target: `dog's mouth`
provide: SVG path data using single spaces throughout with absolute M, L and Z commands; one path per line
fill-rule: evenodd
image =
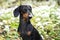
M 32 12 L 28 9 L 24 9 L 26 10 L 21 11 L 23 15 L 26 14 L 28 14 L 24 17 L 27 18 L 32 18 L 33 17 Z

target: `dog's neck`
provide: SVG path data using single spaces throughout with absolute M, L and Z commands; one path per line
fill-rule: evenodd
M 22 19 L 25 23 L 26 22 L 30 19 L 26 18 L 22 18 L 21 16 L 20 20 L 22 21 Z
M 28 20 L 25 18 L 23 18 L 23 21 L 26 22 Z

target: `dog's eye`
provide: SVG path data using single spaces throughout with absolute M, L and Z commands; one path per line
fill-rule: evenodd
M 31 13 L 32 12 L 32 8 L 29 7 L 28 9 Z

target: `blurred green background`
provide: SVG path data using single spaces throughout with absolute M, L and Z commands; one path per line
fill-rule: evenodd
M 23 5 L 31 5 L 33 9 L 32 10 L 34 16 L 33 17 L 31 20 L 31 22 L 36 29 L 38 30 L 41 35 L 43 39 L 44 40 L 60 40 L 60 0 L 0 0 L 0 40 L 22 40 L 21 36 L 20 38 L 17 32 L 17 30 L 19 23 L 19 15 L 18 17 L 14 17 L 13 13 L 14 9 L 18 7 L 18 6 L 22 4 Z M 37 40 L 38 40 L 38 39 L 37 38 Z

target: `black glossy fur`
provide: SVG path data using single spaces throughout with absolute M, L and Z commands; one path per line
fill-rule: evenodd
M 19 33 L 20 31 L 20 34 L 23 40 L 42 40 L 42 38 L 39 33 L 33 26 L 30 21 L 30 19 L 33 17 L 31 16 L 29 16 L 27 20 L 27 22 L 25 22 L 21 19 L 23 19 L 22 14 L 22 13 L 26 13 L 26 12 L 30 15 L 31 15 L 32 11 L 32 10 L 31 6 L 27 5 L 21 5 L 14 10 L 14 15 L 16 18 L 19 14 L 20 16 L 20 20 L 18 30 Z M 27 34 L 28 31 L 31 31 L 31 35 L 29 37 Z

